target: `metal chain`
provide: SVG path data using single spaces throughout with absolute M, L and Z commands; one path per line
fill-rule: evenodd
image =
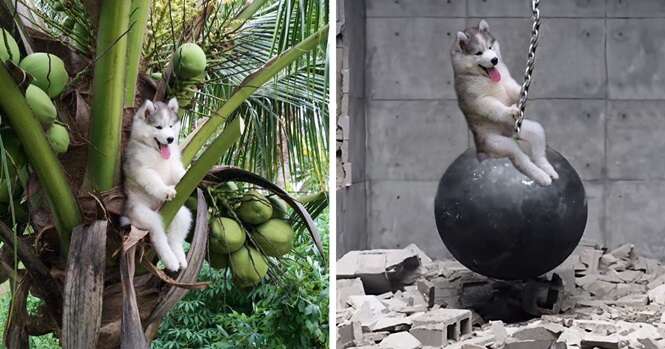
M 524 117 L 529 87 L 531 83 L 532 75 L 535 66 L 536 50 L 538 43 L 540 27 L 541 24 L 539 6 L 540 0 L 532 0 L 532 29 L 526 68 L 524 74 L 524 81 L 521 87 L 520 96 L 518 104 L 519 111 L 519 115 L 515 117 L 514 124 L 515 137 L 518 137 Z

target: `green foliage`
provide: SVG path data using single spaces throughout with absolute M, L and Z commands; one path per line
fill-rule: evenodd
M 151 346 L 156 349 L 197 348 L 263 348 L 279 349 L 308 348 L 328 348 L 328 272 L 306 232 L 301 232 L 297 237 L 294 252 L 280 259 L 282 273 L 278 284 L 273 280 L 266 280 L 252 290 L 243 290 L 233 285 L 230 274 L 223 270 L 216 270 L 205 264 L 199 276 L 199 280 L 210 282 L 210 288 L 191 292 L 171 310 L 163 322 L 158 337 Z M 326 254 L 328 250 L 328 217 L 326 211 L 317 221 L 322 237 Z
M 158 337 L 153 343 L 153 348 L 328 348 L 328 271 L 324 265 L 327 258 L 321 258 L 300 221 L 292 218 L 297 235 L 293 251 L 286 256 L 271 260 L 272 277 L 267 278 L 252 290 L 243 290 L 233 285 L 230 273 L 204 265 L 198 279 L 210 281 L 211 286 L 204 290 L 190 292 L 164 319 Z M 193 0 L 154 0 L 151 6 L 141 64 L 148 74 L 155 73 L 165 77 L 175 48 L 186 42 L 193 42 L 202 47 L 208 57 L 207 68 L 191 97 L 192 103 L 181 108 L 183 121 L 182 136 L 187 136 L 203 118 L 209 117 L 227 101 L 241 82 L 269 61 L 317 31 L 328 23 L 328 0 L 255 0 L 256 12 L 246 11 L 247 0 L 229 0 L 203 3 Z M 261 87 L 236 110 L 229 120 L 241 115 L 247 126 L 241 140 L 218 162 L 250 170 L 272 180 L 292 193 L 318 193 L 328 189 L 328 56 L 327 45 L 321 45 L 294 62 Z M 97 63 L 101 52 L 94 52 L 96 34 L 81 0 L 67 1 L 67 7 L 51 0 L 36 0 L 33 16 L 24 18 L 36 28 L 60 40 L 73 51 Z M 328 252 L 327 210 L 328 200 L 324 194 L 305 205 L 313 217 L 320 215 L 318 223 L 327 256 Z M 59 348 L 58 339 L 53 335 L 30 338 L 32 348 Z M 91 63 L 78 72 L 72 72 L 70 88 L 90 79 L 95 64 Z M 0 296 L 0 326 L 4 326 L 8 312 L 9 294 Z M 28 307 L 32 312 L 38 305 L 38 299 L 30 297 Z M 203 23 L 200 32 L 194 23 Z
M 57 349 L 61 348 L 58 338 L 53 333 L 41 336 L 30 336 L 30 348 L 49 349 Z M 0 328 L 4 328 L 8 315 L 11 296 L 11 292 L 6 292 L 0 296 Z M 27 301 L 27 309 L 30 314 L 34 314 L 42 303 L 40 299 L 29 294 Z M 3 347 L 1 343 L 0 347 Z

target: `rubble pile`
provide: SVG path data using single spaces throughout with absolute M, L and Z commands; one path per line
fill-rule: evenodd
M 453 349 L 563 349 L 568 348 L 591 349 L 665 349 L 665 266 L 657 260 L 639 256 L 633 245 L 627 244 L 610 251 L 588 243 L 581 243 L 568 259 L 553 271 L 535 280 L 511 281 L 494 280 L 475 273 L 453 260 L 432 260 L 413 244 L 403 249 L 352 251 L 337 261 L 337 348 L 384 349 L 448 348 Z

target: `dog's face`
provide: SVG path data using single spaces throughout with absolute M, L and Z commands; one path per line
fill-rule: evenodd
M 457 32 L 455 42 L 451 51 L 454 66 L 465 73 L 489 76 L 496 65 L 500 62 L 501 58 L 499 43 L 492 35 L 489 30 L 489 25 L 485 20 L 481 20 L 478 26 L 474 27 L 468 28 L 461 32 Z
M 170 151 L 168 145 L 173 144 L 177 144 L 177 140 L 180 127 L 180 121 L 177 114 L 178 108 L 178 101 L 173 97 L 168 103 L 145 101 L 144 105 L 137 111 L 132 129 L 132 138 L 137 138 L 145 144 L 154 146 L 166 160 L 170 157 Z

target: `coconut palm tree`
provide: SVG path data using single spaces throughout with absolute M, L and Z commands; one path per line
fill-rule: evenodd
M 328 68 L 327 64 L 328 6 L 324 0 L 181 0 L 175 1 L 1 0 L 0 9 L 0 81 L 0 203 L 0 277 L 13 281 L 11 309 L 5 332 L 5 343 L 8 348 L 26 348 L 29 336 L 55 332 L 65 348 L 146 348 L 157 333 L 161 319 L 189 290 L 206 286 L 195 279 L 207 254 L 208 212 L 233 212 L 234 203 L 245 191 L 259 187 L 286 201 L 293 209 L 290 220 L 297 231 L 309 231 L 317 247 L 322 246 L 311 218 L 327 207 Z M 133 114 L 145 99 L 163 100 L 176 97 L 180 105 L 183 161 L 188 171 L 176 187 L 177 196 L 159 209 L 166 225 L 187 201 L 197 214 L 188 253 L 189 267 L 174 275 L 159 269 L 144 230 L 120 227 L 123 204 L 121 157 Z M 44 300 L 36 314 L 29 314 L 25 308 L 28 293 Z M 267 276 L 278 283 L 280 258 L 268 258 L 272 272 Z M 227 181 L 248 183 L 230 194 L 220 189 Z M 28 89 L 35 84 L 47 97 L 31 97 Z M 202 74 L 189 74 L 188 63 L 206 68 Z M 203 58 L 186 50 L 196 46 L 204 52 Z M 50 120 L 50 98 L 58 116 Z M 60 59 L 67 75 L 61 75 Z M 298 193 L 298 201 L 289 194 Z

